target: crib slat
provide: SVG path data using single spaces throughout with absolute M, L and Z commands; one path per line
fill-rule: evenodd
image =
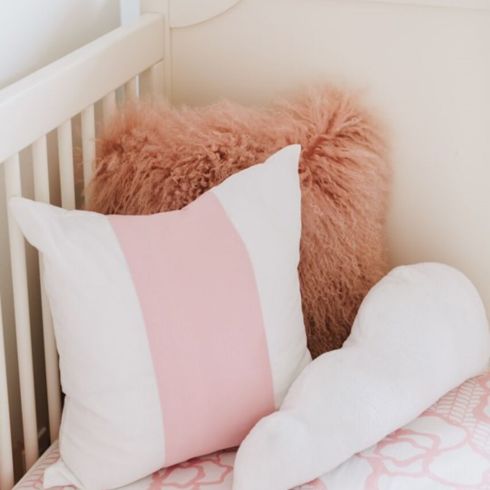
M 165 89 L 165 81 L 164 62 L 159 62 L 141 73 L 139 76 L 140 86 L 140 92 L 144 98 L 149 99 L 157 100 L 162 97 Z
M 44 287 L 44 267 L 41 261 L 40 266 L 40 275 L 42 287 L 41 294 L 43 329 L 45 357 L 45 366 L 47 389 L 48 412 L 50 433 L 50 439 L 53 443 L 58 437 L 61 415 L 61 402 L 60 383 L 58 359 L 54 334 L 52 319 Z
M 60 184 L 62 207 L 65 209 L 75 209 L 75 185 L 74 170 L 73 155 L 72 132 L 71 120 L 68 120 L 57 128 L 58 151 L 60 178 Z
M 48 168 L 47 145 L 46 136 L 43 136 L 32 144 L 33 170 L 34 184 L 35 200 L 49 203 L 49 175 Z
M 52 319 L 50 312 L 44 285 L 44 272 L 42 260 L 40 256 L 39 264 L 40 272 L 43 333 L 45 356 L 45 367 L 47 388 L 48 410 L 50 433 L 51 441 L 56 440 L 58 436 L 61 413 L 60 381 L 59 377 L 58 358 L 54 335 Z M 50 203 L 48 159 L 46 137 L 44 136 L 38 140 L 32 145 L 33 161 L 34 187 L 35 197 L 36 201 Z
M 35 394 L 33 368 L 32 348 L 30 324 L 25 247 L 24 238 L 13 217 L 9 211 L 8 216 L 8 222 L 12 277 L 12 283 L 14 295 L 14 307 L 16 327 L 17 352 L 18 356 L 20 386 L 26 467 L 30 468 L 38 456 L 38 447 Z M 7 198 L 21 195 L 21 181 L 19 155 L 15 154 L 5 162 L 5 185 Z
M 10 489 L 13 485 L 14 480 L 12 447 L 11 438 L 11 433 L 7 379 L 5 351 L 3 322 L 1 301 L 0 297 L 0 489 Z
M 163 60 L 151 66 L 150 71 L 152 82 L 152 91 L 153 97 L 157 99 L 162 98 L 165 92 L 166 87 L 165 72 L 165 65 Z
M 153 83 L 151 71 L 152 70 L 148 69 L 139 74 L 139 80 L 140 98 L 148 100 L 152 98 L 153 86 L 152 88 Z
M 128 102 L 132 102 L 136 101 L 138 96 L 137 91 L 137 77 L 134 77 L 124 84 L 124 89 L 125 101 Z
M 83 170 L 84 184 L 87 185 L 91 178 L 92 174 L 93 163 L 95 159 L 95 153 L 96 149 L 95 144 L 95 116 L 94 105 L 91 105 L 82 111 L 81 116 L 82 149 L 83 157 Z
M 103 115 L 103 119 L 106 124 L 114 115 L 117 109 L 116 92 L 111 90 L 107 95 L 103 97 L 102 101 Z

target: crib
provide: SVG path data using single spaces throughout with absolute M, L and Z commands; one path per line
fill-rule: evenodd
M 95 150 L 96 122 L 96 106 L 100 106 L 103 120 L 112 116 L 119 103 L 140 97 L 161 97 L 165 95 L 169 77 L 167 7 L 166 2 L 142 2 L 141 15 L 137 20 L 104 36 L 3 90 L 0 96 L 0 157 L 5 177 L 5 197 L 22 194 L 20 152 L 27 147 L 27 158 L 31 158 L 34 178 L 34 196 L 37 201 L 51 202 L 48 160 L 50 152 L 47 134 L 54 131 L 59 166 L 60 202 L 64 208 L 73 209 L 81 204 L 79 190 L 82 183 L 90 179 Z M 38 285 L 28 280 L 25 243 L 15 224 L 10 219 L 8 223 L 16 339 L 18 362 L 24 461 L 20 462 L 20 474 L 28 470 L 40 456 L 39 433 L 36 410 L 36 383 L 33 368 L 29 291 L 39 293 L 41 298 L 42 334 L 44 347 L 46 395 L 49 425 L 48 439 L 51 443 L 56 440 L 59 428 L 62 403 L 56 350 L 50 317 L 44 294 L 36 290 Z M 10 489 L 14 481 L 14 462 L 9 411 L 4 336 L 0 334 L 0 398 L 1 402 L 0 425 L 0 489 Z M 82 170 L 80 178 L 76 175 L 74 160 L 74 137 L 78 138 L 82 151 Z M 77 114 L 79 119 L 77 128 L 72 124 Z
M 174 7 L 170 16 L 169 0 L 141 0 L 141 13 L 138 18 L 0 91 L 0 166 L 4 176 L 4 198 L 26 194 L 38 201 L 53 202 L 67 209 L 83 207 L 83 185 L 90 180 L 96 149 L 97 124 L 110 118 L 122 103 L 140 98 L 173 98 L 172 71 L 176 54 L 171 48 L 171 30 L 195 24 L 228 10 L 236 1 L 211 2 L 207 8 L 186 10 L 184 1 L 182 8 Z M 7 490 L 35 465 L 35 471 L 27 474 L 23 481 L 37 481 L 41 467 L 38 460 L 42 453 L 57 440 L 62 404 L 57 356 L 49 310 L 42 288 L 42 274 L 33 251 L 27 248 L 21 233 L 12 219 L 8 218 L 8 233 L 1 246 L 10 251 L 10 265 L 2 264 L 11 280 L 0 289 L 0 490 Z M 395 263 L 412 261 L 423 257 L 448 261 L 465 269 L 481 288 L 486 299 L 490 298 L 490 255 L 490 227 L 488 183 L 488 161 L 489 145 L 479 150 L 481 158 L 467 167 L 475 174 L 463 187 L 474 191 L 467 223 L 468 244 L 454 247 L 446 240 L 463 232 L 456 224 L 464 215 L 446 216 L 454 199 L 452 191 L 464 168 L 464 162 L 448 170 L 445 179 L 452 184 L 438 190 L 443 205 L 429 211 L 442 226 L 432 233 L 427 230 L 427 221 L 414 225 L 421 212 L 420 200 L 409 194 L 417 184 L 416 171 L 408 165 L 411 155 L 402 162 L 395 184 L 395 210 L 390 224 Z M 7 365 L 6 344 L 15 341 L 18 370 L 18 386 L 7 385 L 7 375 L 13 368 Z M 350 9 L 365 9 L 365 2 L 350 2 L 362 6 L 334 7 L 326 2 L 309 2 L 309 16 L 331 9 L 346 8 L 340 15 L 348 15 Z M 433 242 L 440 240 L 437 247 L 412 237 L 412 249 L 404 241 L 413 231 L 430 234 Z M 483 128 L 489 129 L 490 98 L 482 102 L 489 110 L 478 112 L 476 121 Z M 489 25 L 488 2 L 464 2 L 471 9 L 478 9 Z M 22 189 L 23 172 L 33 172 L 33 189 Z M 22 443 L 13 444 L 13 426 L 22 426 Z M 197 68 L 182 64 L 179 71 L 192 79 Z M 432 2 L 429 10 L 436 4 L 457 9 L 459 2 Z M 264 1 L 264 14 L 282 7 Z M 58 172 L 59 189 L 52 190 L 52 171 Z M 45 373 L 34 371 L 40 360 L 44 360 Z M 20 393 L 20 417 L 17 404 L 8 401 Z M 44 457 L 43 464 L 55 454 L 55 446 Z M 14 322 L 5 312 L 7 306 L 14 311 Z M 482 85 L 490 78 L 488 72 L 482 72 Z M 216 47 L 219 40 L 211 35 L 211 47 Z M 292 59 L 298 61 L 301 53 L 292 52 Z M 202 40 L 197 34 L 193 41 L 196 47 Z M 177 93 L 173 99 L 182 102 L 183 94 Z M 204 66 L 206 59 L 196 62 L 196 66 Z M 345 55 L 350 54 L 348 46 L 343 48 Z M 237 37 L 251 34 L 246 30 Z M 245 60 L 244 67 L 254 66 Z M 406 233 L 403 222 L 410 228 Z M 284 52 L 281 63 L 286 63 Z

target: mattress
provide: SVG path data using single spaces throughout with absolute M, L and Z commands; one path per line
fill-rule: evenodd
M 318 479 L 299 488 L 305 490 L 490 490 L 490 371 L 468 381 L 445 396 L 415 420 L 391 434 L 374 446 L 352 457 L 339 467 Z M 124 490 L 168 490 L 173 489 L 196 490 L 231 490 L 235 450 L 228 450 L 195 459 L 167 469 L 163 469 L 144 479 L 125 487 Z M 42 476 L 45 468 L 58 459 L 58 447 L 56 442 L 45 453 L 36 464 L 14 488 L 18 490 L 42 489 Z

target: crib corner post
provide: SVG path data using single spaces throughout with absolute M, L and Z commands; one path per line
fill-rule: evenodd
M 0 489 L 9 489 L 13 487 L 14 481 L 13 451 L 11 437 L 11 425 L 9 410 L 9 401 L 7 375 L 6 348 L 4 341 L 4 332 L 2 312 L 1 297 L 0 298 Z
M 164 51 L 165 53 L 163 62 L 158 63 L 149 69 L 149 76 L 151 80 L 152 93 L 156 98 L 163 97 L 170 103 L 172 99 L 172 58 L 171 43 L 170 0 L 140 0 L 140 10 L 141 14 L 148 13 L 159 13 L 164 15 Z

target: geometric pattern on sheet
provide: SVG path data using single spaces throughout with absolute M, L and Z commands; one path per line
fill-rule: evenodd
M 446 395 L 417 419 L 391 434 L 378 444 L 356 455 L 333 471 L 314 482 L 301 486 L 302 490 L 490 490 L 490 371 L 480 376 L 472 379 Z M 126 490 L 231 490 L 234 451 L 221 451 L 213 455 L 196 458 L 188 462 L 155 473 L 151 476 L 124 488 Z M 42 489 L 42 476 L 44 469 L 59 457 L 56 443 L 31 470 L 17 486 L 16 490 Z
M 236 453 L 234 450 L 225 450 L 206 456 L 198 457 L 188 461 L 156 472 L 148 477 L 121 488 L 121 490 L 169 490 L 173 489 L 190 490 L 231 490 L 232 486 L 233 465 Z M 46 468 L 56 462 L 59 458 L 59 452 L 58 443 L 54 443 L 16 486 L 14 490 L 43 490 L 43 475 Z M 298 490 L 321 490 L 325 488 L 319 480 L 298 488 Z M 53 487 L 52 490 L 71 490 L 75 487 L 64 486 L 62 487 Z
M 466 382 L 446 395 L 414 421 L 391 434 L 374 446 L 356 455 L 333 471 L 321 478 L 327 490 L 429 490 L 490 490 L 490 371 Z

